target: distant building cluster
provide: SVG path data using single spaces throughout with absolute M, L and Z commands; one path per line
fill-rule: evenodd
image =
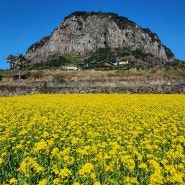
M 106 60 L 102 60 L 104 61 L 99 61 L 83 62 L 78 65 L 79 66 L 75 65 L 70 65 L 62 66 L 62 69 L 67 70 L 75 71 L 81 69 L 102 69 L 100 70 L 109 69 L 114 69 L 127 70 L 129 65 L 129 61 L 128 60 L 124 61 L 117 62 L 113 62 Z

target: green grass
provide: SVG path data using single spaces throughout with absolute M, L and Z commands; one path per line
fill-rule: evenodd
M 70 55 L 66 53 L 67 54 L 62 55 L 63 57 L 69 61 L 70 61 L 71 64 L 77 64 L 81 61 L 77 58 L 73 57 Z
M 11 71 L 9 70 L 0 70 L 0 75 L 5 76 L 12 74 L 11 73 Z

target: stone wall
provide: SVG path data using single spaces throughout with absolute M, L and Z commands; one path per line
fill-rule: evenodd
M 0 84 L 0 96 L 18 96 L 23 95 L 38 94 L 42 93 L 51 94 L 71 94 L 75 93 L 86 94 L 92 93 L 93 94 L 100 93 L 105 93 L 109 94 L 116 93 L 137 94 L 185 94 L 185 83 L 178 83 L 180 84 L 175 83 L 173 84 L 169 82 L 170 83 L 164 84 L 143 84 L 139 84 L 135 83 L 135 84 L 130 83 L 122 84 L 120 82 L 92 83 L 82 82 L 80 83 L 40 83 L 20 84 L 16 83 L 7 85 L 3 84 L 5 85 Z

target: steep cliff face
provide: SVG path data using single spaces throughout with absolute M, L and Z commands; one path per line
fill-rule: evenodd
M 148 29 L 144 29 L 137 25 L 133 22 L 124 17 L 121 17 L 116 14 L 110 13 L 97 13 L 93 12 L 89 13 L 85 12 L 75 12 L 65 18 L 63 22 L 52 32 L 50 36 L 42 38 L 41 40 L 34 44 L 27 50 L 26 55 L 27 59 L 31 61 L 31 63 L 36 63 L 42 61 L 47 61 L 49 57 L 68 53 L 73 56 L 77 56 L 83 59 L 89 57 L 96 52 L 98 48 L 110 48 L 116 50 L 116 49 L 124 51 L 125 50 L 129 51 L 130 55 L 136 51 L 140 51 L 145 54 L 146 58 L 148 57 L 152 60 L 164 62 L 171 61 L 175 60 L 174 54 L 167 47 L 163 45 L 157 35 L 153 33 Z

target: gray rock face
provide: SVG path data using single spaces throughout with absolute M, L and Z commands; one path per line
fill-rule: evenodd
M 26 54 L 26 58 L 32 62 L 30 63 L 36 63 L 42 61 L 46 61 L 50 57 L 55 55 L 59 55 L 67 53 L 73 56 L 80 56 L 81 58 L 85 58 L 90 57 L 92 53 L 96 52 L 98 48 L 107 48 L 116 49 L 118 48 L 124 50 L 125 48 L 130 51 L 134 51 L 138 49 L 150 56 L 151 56 L 158 60 L 163 62 L 172 61 L 175 59 L 174 54 L 167 47 L 162 44 L 157 35 L 153 33 L 148 29 L 144 29 L 134 23 L 130 21 L 126 18 L 118 16 L 117 14 L 107 13 L 99 13 L 75 12 L 64 19 L 64 21 L 52 32 L 50 36 L 42 38 L 41 40 L 34 44 L 27 50 Z

